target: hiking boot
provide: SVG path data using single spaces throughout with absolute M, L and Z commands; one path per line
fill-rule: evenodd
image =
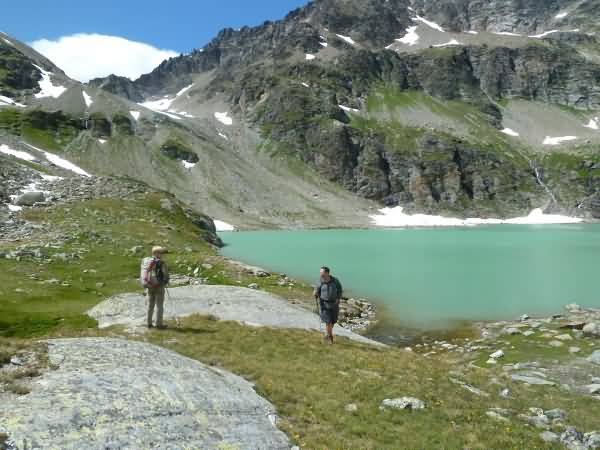
M 152 324 L 147 324 L 147 328 L 152 329 L 150 328 L 154 328 L 154 325 Z
M 156 328 L 162 330 L 166 329 L 167 327 L 166 325 L 160 324 L 162 325 L 157 325 Z

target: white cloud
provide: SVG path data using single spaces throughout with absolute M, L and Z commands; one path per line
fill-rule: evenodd
M 29 43 L 34 49 L 45 56 L 63 70 L 69 77 L 84 82 L 97 77 L 103 77 L 113 74 L 127 77 L 133 80 L 143 74 L 151 71 L 164 60 L 178 55 L 176 51 L 158 49 L 150 45 L 115 36 L 82 33 L 61 37 L 54 41 L 43 39 Z

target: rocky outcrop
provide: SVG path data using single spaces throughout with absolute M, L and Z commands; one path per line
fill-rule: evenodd
M 56 369 L 44 373 L 32 389 L 31 394 L 0 404 L 0 427 L 8 436 L 8 442 L 19 448 L 103 449 L 110 448 L 228 448 L 287 449 L 291 447 L 287 437 L 276 428 L 277 415 L 273 406 L 256 394 L 250 383 L 230 373 L 200 363 L 164 349 L 139 342 L 101 338 L 63 339 L 49 341 L 49 361 Z
M 172 319 L 196 314 L 211 315 L 224 320 L 237 321 L 254 326 L 261 326 L 315 330 L 319 330 L 319 320 L 317 315 L 265 292 L 251 289 L 229 286 L 201 285 L 175 288 L 169 290 L 172 300 L 165 309 L 165 318 Z M 144 331 L 145 311 L 140 306 L 140 294 L 125 294 L 108 299 L 90 310 L 88 314 L 98 321 L 101 328 L 119 324 Z M 383 345 L 341 327 L 336 329 L 336 334 L 361 342 L 376 345 Z

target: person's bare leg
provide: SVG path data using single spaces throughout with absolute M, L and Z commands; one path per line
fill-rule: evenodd
M 328 323 L 326 326 L 327 333 L 327 337 L 332 344 L 333 342 L 333 328 L 334 324 L 332 323 Z

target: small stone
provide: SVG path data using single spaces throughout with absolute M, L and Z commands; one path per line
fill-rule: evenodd
M 12 365 L 21 366 L 24 364 L 24 361 L 20 358 L 16 356 L 13 356 L 10 360 L 10 362 Z
M 535 334 L 535 332 L 530 330 L 528 330 L 521 333 L 526 337 L 528 337 L 534 334 Z
M 526 314 L 524 314 L 520 316 L 520 321 L 525 321 L 531 318 L 530 317 L 530 316 Z
M 584 335 L 592 337 L 600 337 L 600 322 L 590 322 L 585 325 L 582 330 L 584 334 Z
M 563 420 L 567 417 L 567 413 L 564 410 L 560 409 L 554 409 L 543 412 L 545 413 L 543 414 L 549 418 L 549 419 L 554 420 Z
M 540 437 L 544 442 L 551 443 L 557 442 L 559 439 L 559 435 L 553 432 L 549 431 L 545 431 L 541 433 L 540 432 Z
M 402 398 L 388 399 L 384 399 L 380 405 L 380 409 L 383 410 L 390 408 L 392 409 L 411 410 L 417 410 L 425 408 L 425 404 L 423 401 L 413 397 L 400 397 Z
M 497 359 L 504 357 L 505 354 L 504 353 L 502 350 L 498 350 L 490 355 L 490 358 Z
M 578 353 L 582 350 L 581 349 L 580 347 L 570 347 L 569 349 L 569 353 L 575 354 L 573 353 Z
M 202 268 L 206 270 L 210 270 L 213 269 L 213 265 L 206 263 L 205 263 L 201 265 Z
M 596 364 L 600 365 L 600 350 L 595 350 L 587 359 L 588 361 L 593 363 Z
M 485 362 L 488 364 L 494 365 L 497 364 L 497 360 L 492 358 L 489 359 Z
M 514 381 L 518 381 L 529 384 L 534 385 L 550 385 L 554 387 L 555 383 L 541 378 L 529 376 L 519 375 L 516 374 L 511 376 L 511 377 Z
M 575 427 L 570 426 L 561 434 L 560 438 L 560 442 L 564 444 L 569 450 L 585 450 L 586 448 L 583 443 L 583 439 L 584 437 L 582 433 L 578 431 Z
M 558 347 L 562 347 L 564 344 L 563 342 L 555 340 L 553 340 L 549 342 L 549 344 L 550 346 L 558 348 Z
M 568 341 L 573 340 L 573 337 L 571 335 L 567 334 L 556 335 L 555 339 L 562 341 Z
M 582 307 L 579 305 L 575 303 L 572 303 L 565 306 L 565 309 L 570 312 L 578 312 L 582 310 Z
M 254 283 L 252 283 L 248 285 L 248 288 L 255 290 L 257 290 L 259 288 L 258 284 Z
M 587 433 L 584 436 L 584 445 L 589 449 L 600 449 L 600 432 L 598 431 L 595 431 Z
M 504 398 L 509 398 L 510 396 L 510 390 L 507 388 L 505 388 L 500 391 L 500 396 Z
M 519 329 L 514 327 L 509 327 L 502 330 L 502 334 L 514 335 L 519 334 L 521 333 Z
M 96 288 L 103 288 L 105 285 L 105 283 L 103 282 L 97 282 L 96 284 Z
M 492 410 L 488 411 L 486 413 L 487 416 L 496 420 L 504 422 L 509 422 L 509 420 L 505 417 L 497 412 Z
M 595 394 L 600 394 L 600 384 L 589 384 L 591 385 L 587 385 L 586 388 L 589 393 L 590 394 L 594 395 Z
M 345 407 L 345 411 L 350 412 L 355 412 L 358 410 L 358 406 L 356 404 L 352 403 L 351 404 L 347 404 Z

